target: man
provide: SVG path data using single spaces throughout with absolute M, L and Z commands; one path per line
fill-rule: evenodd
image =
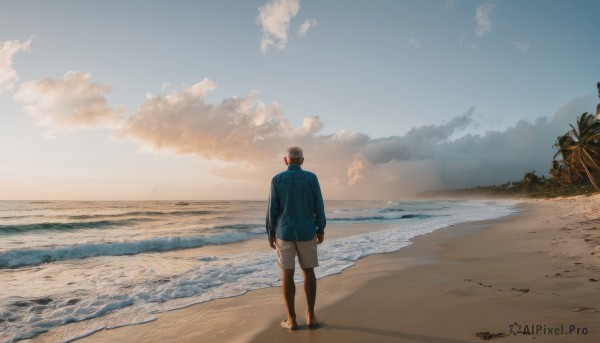
M 288 316 L 286 320 L 280 323 L 282 327 L 291 330 L 296 330 L 298 326 L 296 321 L 295 304 L 295 285 L 294 281 L 295 261 L 295 256 L 298 255 L 298 259 L 304 275 L 304 288 L 307 300 L 306 322 L 309 329 L 315 328 L 319 326 L 314 310 L 316 298 L 316 279 L 313 268 L 318 266 L 317 251 L 317 244 L 323 243 L 326 220 L 324 210 L 324 204 L 317 176 L 310 172 L 302 170 L 301 166 L 304 160 L 302 148 L 298 147 L 289 147 L 283 161 L 288 166 L 287 170 L 273 177 L 271 184 L 266 220 L 266 224 L 270 246 L 277 251 L 277 259 L 282 271 L 282 286 L 284 301 L 287 308 Z

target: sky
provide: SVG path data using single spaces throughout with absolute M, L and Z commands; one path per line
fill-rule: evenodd
M 304 169 L 317 173 L 326 199 L 406 199 L 422 191 L 503 183 L 520 179 L 529 170 L 546 176 L 554 153 L 553 142 L 584 112 L 593 112 L 598 101 L 596 84 L 600 79 L 598 42 L 600 2 L 591 0 L 524 0 L 482 1 L 468 0 L 312 1 L 308 0 L 132 1 L 0 0 L 0 200 L 178 200 L 267 199 L 271 177 L 286 169 L 282 159 L 288 146 L 299 145 L 305 150 Z

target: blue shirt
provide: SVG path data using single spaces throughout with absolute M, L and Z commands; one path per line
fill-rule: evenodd
M 277 238 L 288 241 L 308 241 L 314 239 L 316 233 L 323 234 L 326 223 L 324 208 L 324 203 L 317 177 L 314 173 L 302 170 L 299 164 L 290 164 L 287 171 L 280 173 L 272 178 L 266 218 L 266 226 L 268 234 L 270 240 Z

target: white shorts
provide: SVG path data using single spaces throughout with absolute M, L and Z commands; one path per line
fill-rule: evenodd
M 317 240 L 315 235 L 315 238 L 309 241 L 288 241 L 276 239 L 276 247 L 278 263 L 282 269 L 295 269 L 295 256 L 298 255 L 299 264 L 303 268 L 311 268 L 318 267 L 317 248 Z

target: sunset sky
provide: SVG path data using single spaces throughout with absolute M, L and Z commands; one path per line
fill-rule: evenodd
M 327 199 L 400 199 L 424 190 L 498 183 L 519 179 L 528 170 L 547 175 L 555 137 L 565 132 L 580 113 L 594 111 L 598 100 L 595 83 L 600 81 L 599 1 L 567 0 L 310 1 L 306 0 L 168 1 L 0 1 L 0 199 L 158 200 L 175 199 L 266 199 L 271 176 L 284 168 L 282 158 L 287 145 L 301 145 L 305 151 L 305 169 L 317 172 Z

